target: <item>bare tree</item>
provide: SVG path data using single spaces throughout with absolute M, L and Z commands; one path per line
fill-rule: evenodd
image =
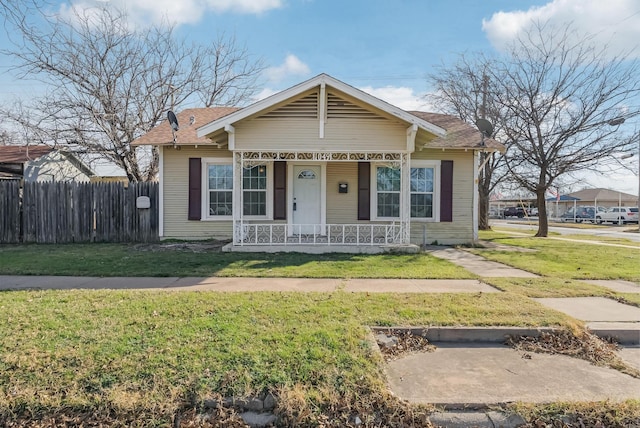
M 569 26 L 562 30 L 550 28 L 545 24 L 537 24 L 512 46 L 506 58 L 487 70 L 492 79 L 498 86 L 494 99 L 500 106 L 501 129 L 510 143 L 505 160 L 510 174 L 522 187 L 536 194 L 539 211 L 539 227 L 536 236 L 545 237 L 548 233 L 545 194 L 558 178 L 571 173 L 596 167 L 599 161 L 627 148 L 632 144 L 632 138 L 617 128 L 622 119 L 635 116 L 638 112 L 631 101 L 640 91 L 638 62 L 625 56 L 611 57 L 605 48 L 599 49 L 592 45 L 588 36 L 577 36 Z
M 500 112 L 498 106 L 494 101 L 494 95 L 499 88 L 487 72 L 492 65 L 492 60 L 482 55 L 477 54 L 470 56 L 461 55 L 454 64 L 441 66 L 433 73 L 427 77 L 434 91 L 427 95 L 427 99 L 442 112 L 456 116 L 460 119 L 474 126 L 480 118 L 489 120 L 494 125 L 493 138 L 500 134 Z M 489 203 L 490 195 L 506 174 L 503 155 L 495 152 L 482 152 L 480 156 L 480 165 L 484 165 L 479 172 L 478 182 L 479 200 L 478 226 L 480 230 L 489 230 Z
M 34 134 L 45 135 L 49 144 L 69 144 L 86 153 L 114 163 L 124 169 L 130 181 L 150 180 L 157 174 L 158 158 L 157 151 L 131 148 L 131 142 L 150 129 L 165 117 L 166 111 L 197 100 L 205 106 L 222 105 L 243 105 L 259 89 L 257 80 L 263 68 L 261 60 L 253 60 L 245 48 L 238 45 L 234 37 L 221 36 L 209 46 L 189 45 L 175 36 L 171 25 L 150 26 L 137 29 L 131 27 L 125 13 L 108 7 L 87 9 L 71 9 L 70 17 L 59 14 L 50 15 L 40 8 L 35 16 L 33 3 L 3 2 L 0 6 L 5 12 L 5 20 L 15 31 L 14 46 L 4 51 L 18 61 L 15 71 L 21 77 L 39 80 L 49 89 L 47 95 L 33 100 L 28 105 L 28 116 L 22 111 L 11 110 L 3 112 L 23 126 L 31 127 Z

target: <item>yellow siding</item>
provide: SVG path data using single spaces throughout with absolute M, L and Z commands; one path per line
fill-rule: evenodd
M 204 147 L 182 146 L 180 151 L 169 147 L 160 147 L 163 152 L 163 184 L 164 214 L 163 225 L 165 238 L 177 238 L 204 239 L 209 238 L 230 239 L 232 235 L 232 221 L 201 221 L 187 220 L 188 214 L 188 172 L 189 158 L 196 157 L 232 157 L 231 152 L 226 149 L 218 149 L 211 147 Z
M 338 151 L 350 150 L 357 151 L 382 150 L 386 151 L 399 150 L 406 150 L 406 125 L 382 119 L 329 119 L 325 125 L 325 138 L 320 138 L 319 121 L 315 119 L 284 118 L 277 120 L 256 119 L 244 121 L 236 125 L 236 131 L 235 150 L 281 150 L 302 151 L 306 150 L 323 151 L 329 150 Z
M 473 151 L 455 150 L 425 150 L 412 153 L 412 159 L 430 159 L 453 160 L 453 222 L 426 223 L 422 222 L 413 222 L 411 226 L 411 242 L 415 244 L 423 244 L 423 238 L 424 228 L 426 228 L 426 244 L 431 244 L 435 242 L 442 244 L 470 243 L 473 239 L 473 180 L 474 156 Z
M 351 224 L 358 223 L 357 216 L 358 182 L 357 178 L 358 166 L 355 162 L 348 162 L 339 163 L 327 163 L 327 199 L 326 218 L 328 224 Z M 344 194 L 338 193 L 338 187 L 339 183 L 348 183 L 348 193 Z

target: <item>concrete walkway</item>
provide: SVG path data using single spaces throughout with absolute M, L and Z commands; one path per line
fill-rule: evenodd
M 479 276 L 488 278 L 495 277 L 507 277 L 530 278 L 538 277 L 538 275 L 519 269 L 508 266 L 497 262 L 489 261 L 482 257 L 463 250 L 452 248 L 431 251 L 430 254 L 434 256 L 451 262 Z
M 184 291 L 252 292 L 262 291 L 281 292 L 330 292 L 341 290 L 350 292 L 437 293 L 496 293 L 500 291 L 478 280 L 438 280 L 416 279 L 329 279 L 293 278 L 248 278 L 226 277 L 102 277 L 40 276 L 0 276 L 0 290 L 39 289 L 138 289 Z

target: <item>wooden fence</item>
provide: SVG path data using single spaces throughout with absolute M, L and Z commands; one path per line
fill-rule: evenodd
M 25 183 L 21 184 L 17 181 L 0 181 L 0 243 L 59 243 L 82 242 L 148 242 L 158 240 L 159 196 L 157 183 L 133 183 L 126 185 L 119 183 L 72 183 L 59 182 Z M 140 196 L 149 198 L 150 208 L 139 208 L 137 202 Z

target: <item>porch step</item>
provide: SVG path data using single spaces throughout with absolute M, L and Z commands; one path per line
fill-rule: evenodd
M 325 240 L 324 245 L 316 240 L 316 244 L 299 244 L 296 242 L 288 245 L 284 244 L 264 245 L 234 245 L 230 242 L 221 249 L 225 252 L 263 252 L 267 253 L 286 252 L 295 252 L 316 254 L 333 253 L 377 254 L 386 252 L 414 254 L 420 252 L 420 247 L 412 244 L 364 245 L 327 245 Z

